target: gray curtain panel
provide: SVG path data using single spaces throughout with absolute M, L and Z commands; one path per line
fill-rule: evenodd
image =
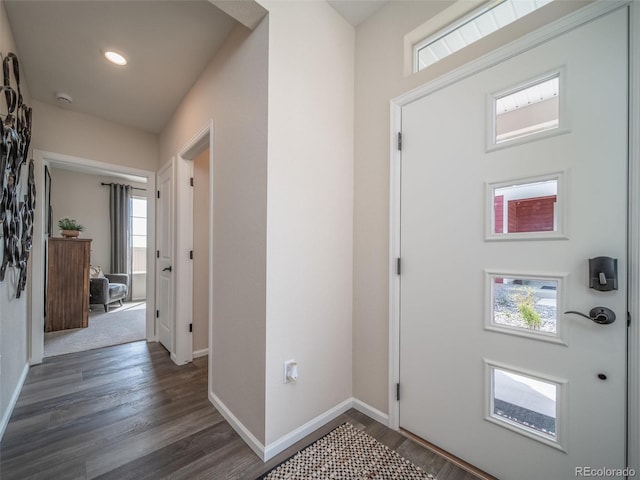
M 131 285 L 131 263 L 130 232 L 131 228 L 130 223 L 130 207 L 131 185 L 110 184 L 110 214 L 111 236 L 111 273 L 123 273 L 129 275 L 129 280 L 128 284 Z M 130 287 L 127 300 L 129 300 L 131 295 L 131 289 Z

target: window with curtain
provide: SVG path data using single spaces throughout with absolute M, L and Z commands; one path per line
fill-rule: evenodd
M 130 219 L 131 215 L 130 211 L 131 207 L 131 186 L 112 183 L 110 185 L 110 215 L 111 237 L 111 273 L 120 273 L 131 274 L 131 224 Z
M 133 274 L 142 273 L 146 273 L 147 261 L 147 199 L 144 197 L 135 197 L 134 195 L 131 199 L 130 219 L 131 217 L 131 230 L 132 266 L 131 270 Z

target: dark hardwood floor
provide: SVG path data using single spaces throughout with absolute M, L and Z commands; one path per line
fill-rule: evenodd
M 265 464 L 251 451 L 207 399 L 207 358 L 202 357 L 185 366 L 175 366 L 162 346 L 155 343 L 137 342 L 112 347 L 47 358 L 42 365 L 32 366 L 0 446 L 0 476 L 1 480 L 52 479 L 215 479 L 254 479 L 346 420 L 363 430 L 441 480 L 470 480 L 478 478 L 397 432 L 393 431 L 355 410 L 350 410 Z

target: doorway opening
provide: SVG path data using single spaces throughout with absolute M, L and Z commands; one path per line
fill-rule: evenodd
M 193 159 L 193 256 L 194 260 L 193 267 L 193 330 L 192 345 L 194 358 L 207 355 L 208 349 L 209 293 L 210 289 L 209 278 L 209 246 L 211 242 L 209 224 L 210 213 L 209 202 L 210 185 L 209 181 L 210 155 L 210 147 L 208 146 Z
M 49 192 L 47 210 L 53 224 L 47 233 L 49 237 L 58 237 L 57 222 L 61 217 L 71 217 L 83 226 L 81 238 L 90 240 L 89 273 L 89 289 L 83 295 L 89 294 L 89 306 L 86 320 L 80 328 L 64 328 L 53 317 L 61 319 L 67 314 L 64 308 L 53 311 L 45 302 L 45 313 L 44 358 L 146 339 L 147 212 L 146 179 L 102 170 L 80 168 L 51 161 L 48 168 Z M 55 283 L 57 272 L 51 268 L 55 260 L 52 256 L 45 268 L 47 283 L 45 291 L 51 297 L 49 280 Z M 111 189 L 122 189 L 124 202 L 113 202 Z M 88 265 L 77 264 L 78 273 Z M 115 234 L 122 237 L 122 242 L 116 242 Z M 120 243 L 122 248 L 116 249 L 114 243 Z M 117 262 L 113 261 L 116 256 L 123 257 Z
M 210 344 L 213 301 L 212 283 L 213 217 L 213 122 L 209 120 L 178 153 L 174 167 L 175 203 L 175 290 L 175 353 L 171 356 L 178 365 L 190 362 L 196 357 L 208 355 Z
M 36 211 L 34 238 L 31 311 L 33 312 L 30 335 L 30 364 L 38 364 L 46 357 L 141 340 L 155 340 L 155 329 L 153 312 L 155 305 L 153 252 L 155 241 L 155 205 L 153 201 L 155 190 L 155 172 L 108 164 L 96 161 L 36 150 L 34 154 L 39 170 L 36 180 L 39 188 L 47 192 Z M 45 333 L 48 279 L 48 238 L 59 237 L 57 222 L 61 217 L 71 217 L 84 226 L 80 239 L 90 240 L 90 253 L 82 268 L 87 268 L 89 280 L 84 291 L 78 293 L 82 299 L 86 293 L 86 326 L 70 329 L 59 329 Z M 125 226 L 127 254 L 125 266 L 113 271 L 111 248 L 110 184 L 129 185 L 126 214 L 117 224 Z

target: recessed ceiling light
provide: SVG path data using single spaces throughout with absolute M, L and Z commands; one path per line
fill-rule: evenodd
M 125 57 L 118 53 L 113 51 L 106 51 L 104 54 L 105 58 L 111 62 L 117 65 L 123 66 L 127 64 L 127 61 Z

